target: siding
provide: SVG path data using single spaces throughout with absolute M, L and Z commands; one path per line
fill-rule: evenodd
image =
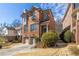
M 66 27 L 71 26 L 72 22 L 72 11 L 73 7 L 72 4 L 71 4 L 66 16 L 65 17 L 63 22 L 62 23 L 62 29 L 64 30 Z

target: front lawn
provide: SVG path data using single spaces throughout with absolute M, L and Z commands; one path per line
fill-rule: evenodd
M 19 52 L 14 55 L 16 56 L 73 56 L 75 55 L 71 53 L 73 52 L 69 50 L 69 47 L 76 45 L 74 44 L 70 44 L 72 43 L 68 44 L 68 46 L 60 48 L 33 48 L 30 52 Z M 34 50 L 35 50 L 36 49 L 36 51 L 31 51 Z M 77 50 L 77 52 L 78 52 L 78 51 Z
M 21 53 L 17 53 L 14 55 L 19 56 L 49 56 L 55 54 L 58 50 L 58 49 L 46 48 L 36 48 L 36 51 L 28 52 Z

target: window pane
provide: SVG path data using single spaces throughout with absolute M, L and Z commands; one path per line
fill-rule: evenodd
M 32 19 L 36 18 L 35 17 L 35 12 L 33 12 Z
M 24 24 L 27 24 L 27 17 L 25 15 L 24 20 Z
M 48 16 L 45 12 L 44 17 L 44 19 L 48 19 Z
M 74 6 L 75 8 L 79 8 L 79 3 L 75 3 Z
M 36 29 L 36 24 L 31 24 L 31 31 L 37 30 Z
M 24 31 L 25 33 L 28 29 L 27 25 L 24 25 Z

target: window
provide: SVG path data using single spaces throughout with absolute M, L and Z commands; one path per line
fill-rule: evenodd
M 28 30 L 27 25 L 24 25 L 24 32 L 26 32 Z
M 77 8 L 79 8 L 79 3 L 74 3 L 74 9 Z
M 27 18 L 28 17 L 24 16 L 24 24 L 27 24 Z
M 31 24 L 31 26 L 30 30 L 32 31 L 36 30 L 36 24 Z
M 36 15 L 35 17 L 35 12 L 33 12 L 32 17 L 32 19 L 35 19 Z
M 48 19 L 48 14 L 45 13 L 44 15 L 44 19 Z

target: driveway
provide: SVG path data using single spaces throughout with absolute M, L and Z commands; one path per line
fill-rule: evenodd
M 0 52 L 0 56 L 11 56 L 18 52 L 26 52 L 31 51 L 31 48 L 35 46 L 33 45 L 29 45 L 23 44 L 19 44 L 12 47 L 13 48 L 5 49 L 1 49 Z

